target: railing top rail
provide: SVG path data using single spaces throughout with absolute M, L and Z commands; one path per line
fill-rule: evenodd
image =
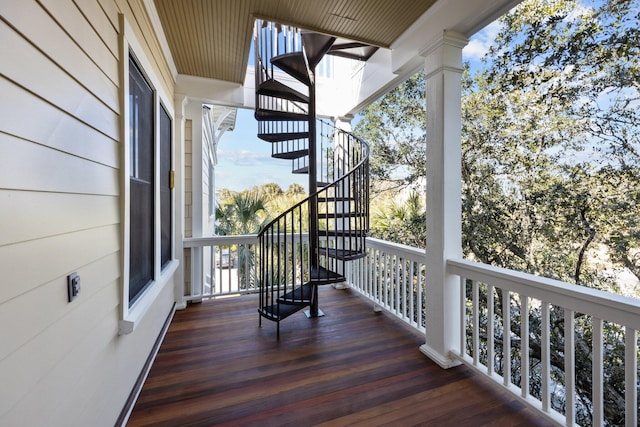
M 368 237 L 367 240 L 367 246 L 371 249 L 376 249 L 399 255 L 405 258 L 420 262 L 426 262 L 426 249 L 421 249 L 406 245 L 396 243 L 374 238 Z
M 462 259 L 449 259 L 447 263 L 448 271 L 466 278 L 513 291 L 523 295 L 576 311 L 580 313 L 591 315 L 603 320 L 611 321 L 640 331 L 640 300 L 553 279 L 538 276 L 531 274 L 488 265 Z
M 238 244 L 258 244 L 258 239 L 257 234 L 252 234 L 250 235 L 240 235 L 218 236 L 184 238 L 183 241 L 183 246 L 186 248 L 209 246 L 220 246 Z

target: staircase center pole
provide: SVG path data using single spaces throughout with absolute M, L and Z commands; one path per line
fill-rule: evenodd
M 319 264 L 319 258 L 317 249 L 318 245 L 318 206 L 316 193 L 317 189 L 317 175 L 316 128 L 316 104 L 315 81 L 315 68 L 308 73 L 310 78 L 309 95 L 309 163 L 309 193 L 311 196 L 309 202 L 309 254 L 311 261 L 311 268 L 317 271 Z M 318 317 L 319 313 L 318 304 L 318 288 L 316 284 L 312 288 L 313 291 L 309 313 L 309 317 Z

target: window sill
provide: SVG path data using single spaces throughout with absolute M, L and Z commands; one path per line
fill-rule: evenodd
M 173 276 L 179 264 L 179 260 L 172 260 L 163 270 L 159 279 L 150 285 L 144 292 L 133 306 L 129 308 L 128 312 L 123 319 L 119 321 L 118 330 L 119 335 L 131 334 L 142 320 L 147 312 L 154 304 L 158 296 Z

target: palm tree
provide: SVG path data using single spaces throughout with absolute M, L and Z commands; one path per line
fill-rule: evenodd
M 397 243 L 401 243 L 420 248 L 425 247 L 426 241 L 426 219 L 423 201 L 418 193 L 413 192 L 403 204 L 401 204 L 394 200 L 389 201 L 377 207 L 372 217 L 372 224 L 371 228 L 372 236 Z
M 266 203 L 262 194 L 256 191 L 244 191 L 242 192 L 233 194 L 226 204 L 216 207 L 217 230 L 219 235 L 234 235 L 253 234 L 258 233 L 267 221 Z M 245 288 L 250 284 L 255 284 L 255 252 L 252 247 L 245 245 L 241 245 L 238 249 L 238 262 L 239 276 L 241 279 L 240 287 Z M 249 279 L 245 284 L 245 278 Z
M 254 234 L 260 231 L 261 227 L 266 223 L 266 203 L 262 195 L 255 191 L 245 191 L 233 194 L 227 202 L 216 208 L 217 231 L 219 235 L 246 234 Z

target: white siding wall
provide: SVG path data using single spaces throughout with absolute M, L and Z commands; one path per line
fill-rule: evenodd
M 173 79 L 149 23 L 140 0 L 34 0 L 8 1 L 0 1 L 0 411 L 0 426 L 113 426 L 173 304 L 173 282 L 165 287 L 132 334 L 118 336 L 122 297 L 120 159 L 123 144 L 120 140 L 120 69 L 118 35 L 118 14 L 123 12 L 156 69 L 152 70 L 168 95 L 173 100 Z M 67 275 L 75 271 L 81 276 L 82 292 L 74 302 L 67 303 Z

